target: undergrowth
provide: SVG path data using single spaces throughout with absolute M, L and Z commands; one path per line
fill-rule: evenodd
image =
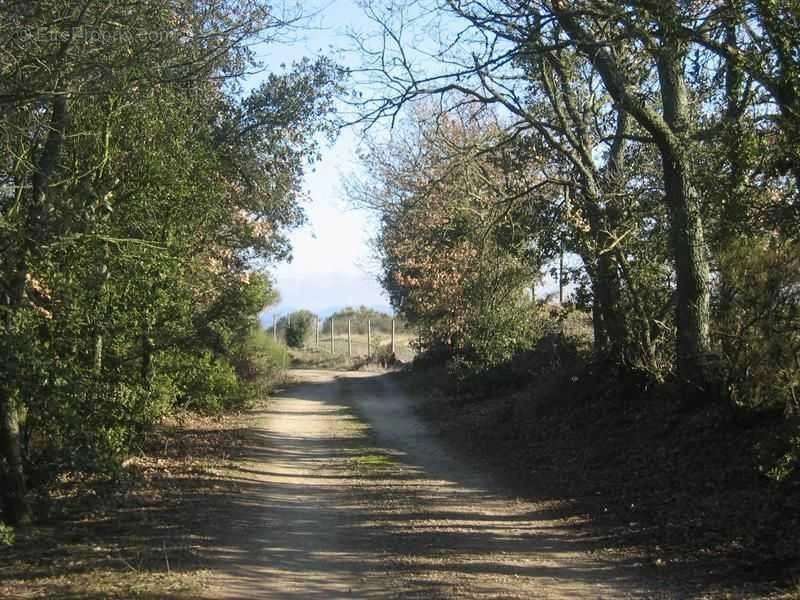
M 799 420 L 774 411 L 744 410 L 734 404 L 716 403 L 687 410 L 674 381 L 658 381 L 646 373 L 595 361 L 562 334 L 545 335 L 534 349 L 476 377 L 454 377 L 446 366 L 420 362 L 410 378 L 429 398 L 424 410 L 440 424 L 445 434 L 467 451 L 493 461 L 498 469 L 506 472 L 514 486 L 530 495 L 569 499 L 609 533 L 604 543 L 612 550 L 638 555 L 655 565 L 695 581 L 701 589 L 759 582 L 787 586 L 798 577 L 800 556 L 800 479 L 798 471 Z

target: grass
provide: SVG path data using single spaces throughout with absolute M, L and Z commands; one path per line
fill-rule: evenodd
M 319 350 L 311 349 L 289 349 L 290 365 L 293 368 L 324 369 L 329 370 L 348 370 L 353 369 L 356 363 L 345 355 L 339 354 L 333 354 Z
M 395 464 L 394 459 L 389 455 L 382 453 L 368 453 L 357 457 L 352 460 L 353 468 L 356 470 L 366 471 L 387 469 Z
M 334 343 L 334 352 L 330 352 L 330 337 L 320 337 L 319 348 L 313 340 L 302 349 L 289 349 L 290 366 L 296 368 L 326 369 L 339 370 L 350 370 L 363 368 L 368 364 L 367 357 L 368 348 L 366 335 L 352 335 L 351 340 L 352 356 L 348 351 L 348 341 L 346 336 L 336 336 Z M 403 362 L 410 362 L 415 355 L 410 345 L 414 338 L 409 334 L 396 335 L 396 357 Z M 373 335 L 369 349 L 373 358 L 380 352 L 385 355 L 386 348 L 391 342 L 390 336 Z
M 354 357 L 367 357 L 368 349 L 373 355 L 379 348 L 387 346 L 391 343 L 391 335 L 373 333 L 369 346 L 366 334 L 352 334 L 351 339 L 352 355 Z M 331 341 L 330 334 L 321 333 L 318 348 L 314 337 L 310 337 L 306 342 L 305 348 L 311 350 L 348 357 L 348 339 L 347 334 L 337 333 L 334 339 L 334 352 L 331 353 Z M 410 344 L 416 339 L 414 335 L 405 333 L 395 335 L 395 351 L 398 359 L 404 362 L 410 362 L 414 357 L 415 353 Z

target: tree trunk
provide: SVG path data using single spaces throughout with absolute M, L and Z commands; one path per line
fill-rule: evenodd
M 142 358 L 140 366 L 140 371 L 141 383 L 145 388 L 149 389 L 151 385 L 153 377 L 153 372 L 152 357 L 154 345 L 152 340 L 149 335 L 149 332 L 145 331 L 142 335 Z
M 17 409 L 13 400 L 7 389 L 1 389 L 0 394 L 0 457 L 5 463 L 2 475 L 2 489 L 0 493 L 3 508 L 4 520 L 11 525 L 23 525 L 29 523 L 31 519 L 31 513 L 26 498 L 26 487 L 20 442 L 20 433 Z
M 624 363 L 624 354 L 626 335 L 626 321 L 619 304 L 621 290 L 619 277 L 612 257 L 602 253 L 598 258 L 588 254 L 581 254 L 591 281 L 592 291 L 592 297 L 593 352 L 597 357 L 614 362 L 620 365 Z
M 602 350 L 605 357 L 617 364 L 625 363 L 626 329 L 625 317 L 620 311 L 620 282 L 617 268 L 612 257 L 609 252 L 601 252 L 597 260 L 597 281 L 595 293 L 598 299 L 607 338 L 606 347 Z
M 592 307 L 593 344 L 593 353 L 597 356 L 603 356 L 608 343 L 608 339 L 599 302 L 595 296 L 593 300 Z M 596 282 L 593 282 L 593 288 L 596 289 Z
M 712 371 L 712 350 L 709 332 L 710 316 L 709 265 L 698 198 L 686 174 L 685 157 L 663 155 L 665 193 L 670 212 L 671 230 L 671 243 L 674 256 L 677 282 L 677 342 L 678 372 L 682 382 L 688 385 L 688 390 L 693 397 L 698 393 L 712 394 L 716 376 Z
M 103 359 L 104 343 L 103 333 L 97 333 L 95 336 L 93 368 L 94 374 L 98 376 L 102 373 Z
M 709 331 L 710 319 L 710 271 L 698 194 L 692 183 L 689 168 L 690 161 L 685 149 L 691 146 L 688 137 L 689 107 L 688 96 L 684 75 L 685 44 L 669 39 L 663 46 L 658 62 L 658 68 L 664 119 L 674 135 L 669 141 L 665 141 L 660 145 L 664 182 L 665 197 L 670 217 L 670 239 L 675 263 L 677 294 L 676 306 L 678 374 L 685 389 L 687 401 L 691 401 L 704 396 L 709 399 L 718 393 Z
M 616 229 L 617 217 L 616 212 L 601 208 L 600 194 L 596 193 L 587 197 L 584 207 L 589 220 L 593 244 L 583 246 L 581 255 L 591 279 L 593 302 L 592 314 L 595 338 L 594 353 L 603 359 L 621 365 L 625 363 L 625 353 L 627 334 L 627 321 L 620 307 L 621 283 L 615 257 L 612 251 L 614 239 L 609 232 Z
M 4 363 L 0 372 L 0 439 L 0 464 L 5 463 L 3 470 L 0 493 L 6 522 L 12 525 L 21 525 L 30 521 L 30 510 L 26 498 L 26 488 L 20 441 L 20 433 L 17 409 L 14 399 L 17 376 L 17 357 L 13 355 L 13 340 L 16 335 L 13 315 L 24 302 L 27 266 L 24 260 L 16 259 L 16 266 L 8 280 L 7 312 L 5 316 L 3 326 L 6 340 L 11 342 L 12 347 L 5 349 Z
M 630 82 L 617 59 L 577 17 L 570 4 L 564 0 L 552 0 L 553 12 L 564 29 L 596 68 L 606 88 L 617 103 L 654 137 L 662 159 L 666 203 L 669 207 L 671 242 L 677 280 L 677 314 L 678 336 L 676 342 L 679 376 L 687 386 L 687 399 L 698 398 L 698 393 L 715 395 L 717 378 L 711 367 L 713 363 L 709 335 L 709 270 L 698 198 L 689 174 L 687 148 L 692 147 L 689 129 L 690 110 L 684 71 L 687 49 L 680 32 L 669 31 L 672 23 L 677 21 L 677 4 L 668 2 L 658 5 L 664 18 L 658 38 L 662 40 L 657 62 L 662 108 L 660 115 L 643 100 L 636 85 Z
M 648 314 L 643 303 L 635 282 L 628 267 L 627 260 L 621 249 L 617 246 L 614 250 L 621 277 L 624 281 L 634 315 L 626 321 L 627 332 L 639 342 L 639 348 L 637 352 L 629 354 L 629 361 L 634 364 L 639 364 L 651 373 L 658 374 L 659 370 L 655 358 L 655 349 L 653 345 L 651 331 L 651 318 Z
M 6 264 L 9 268 L 5 273 L 7 294 L 6 298 L 4 330 L 7 340 L 12 340 L 17 334 L 15 316 L 26 303 L 26 286 L 31 258 L 39 251 L 39 246 L 46 237 L 47 224 L 45 204 L 50 180 L 56 168 L 63 144 L 68 120 L 67 99 L 65 95 L 56 95 L 52 101 L 51 126 L 34 171 L 31 175 L 31 195 L 25 220 L 25 243 L 16 249 L 16 255 L 7 257 Z M 17 409 L 15 399 L 17 387 L 17 360 L 13 348 L 6 348 L 0 390 L 0 461 L 6 463 L 1 493 L 5 518 L 10 524 L 24 524 L 30 521 L 31 512 L 26 500 L 26 488 L 20 441 L 20 434 Z
M 582 257 L 591 281 L 592 293 L 592 316 L 593 338 L 593 353 L 597 356 L 603 356 L 608 343 L 608 338 L 605 326 L 602 306 L 601 294 L 598 293 L 599 283 L 597 270 L 593 264 L 584 256 Z
M 741 234 L 742 225 L 746 224 L 747 214 L 746 205 L 749 199 L 746 192 L 747 159 L 740 143 L 745 134 L 742 122 L 742 112 L 744 81 L 743 73 L 740 66 L 729 60 L 725 68 L 726 118 L 729 122 L 722 141 L 727 147 L 727 155 L 729 171 L 720 220 L 714 241 L 716 256 L 724 256 Z M 717 312 L 714 317 L 723 325 L 732 323 L 735 316 L 734 312 L 735 286 L 723 259 L 718 271 Z M 722 335 L 719 339 L 719 345 L 723 360 L 727 362 L 726 368 L 731 366 L 730 359 L 737 355 L 740 343 L 734 336 Z M 737 43 L 737 28 L 735 23 L 729 23 L 726 27 L 726 43 L 734 48 Z

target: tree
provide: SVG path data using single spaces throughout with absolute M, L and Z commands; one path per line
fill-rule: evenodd
M 286 231 L 303 221 L 298 201 L 304 166 L 314 157 L 319 132 L 331 132 L 328 118 L 339 72 L 328 60 L 304 61 L 242 99 L 233 82 L 252 62 L 248 44 L 255 36 L 268 41 L 296 17 L 279 14 L 258 0 L 195 3 L 49 2 L 8 2 L 0 7 L 0 40 L 9 51 L 0 58 L 0 140 L 5 152 L 0 160 L 0 337 L 0 456 L 4 520 L 24 523 L 30 513 L 25 502 L 25 464 L 36 460 L 30 439 L 66 449 L 70 460 L 93 453 L 124 451 L 140 431 L 181 399 L 192 401 L 192 386 L 216 386 L 216 394 L 235 392 L 237 359 L 261 309 L 274 298 L 270 282 L 253 271 L 254 260 L 273 261 L 289 254 Z M 194 383 L 183 376 L 194 372 Z
M 706 237 L 705 207 L 699 191 L 704 183 L 692 167 L 703 145 L 719 142 L 719 132 L 738 119 L 745 105 L 758 101 L 746 93 L 732 110 L 705 117 L 701 107 L 713 100 L 705 79 L 725 70 L 714 55 L 729 58 L 737 53 L 713 41 L 736 25 L 734 10 L 716 10 L 708 3 L 607 2 L 600 0 L 572 3 L 557 0 L 522 4 L 514 2 L 444 2 L 419 8 L 414 16 L 395 10 L 380 11 L 380 2 L 369 3 L 366 10 L 384 32 L 379 47 L 360 42 L 368 61 L 364 71 L 367 84 L 380 82 L 390 90 L 359 103 L 366 122 L 385 116 L 395 117 L 404 105 L 435 95 L 445 111 L 465 105 L 499 105 L 520 120 L 507 128 L 512 136 L 525 128 L 537 136 L 550 156 L 571 165 L 573 184 L 587 197 L 584 201 L 598 249 L 597 257 L 585 261 L 587 269 L 595 268 L 595 328 L 601 339 L 609 334 L 597 325 L 607 320 L 611 330 L 624 331 L 610 309 L 617 303 L 617 280 L 626 270 L 617 251 L 626 236 L 615 234 L 615 216 L 621 212 L 608 200 L 616 195 L 612 181 L 626 191 L 640 184 L 636 177 L 612 177 L 626 144 L 655 148 L 659 162 L 659 178 L 669 230 L 668 240 L 675 280 L 675 344 L 679 374 L 688 397 L 711 397 L 718 388 L 718 368 L 710 330 L 709 293 L 712 283 Z M 404 23 L 426 18 L 456 19 L 440 30 L 458 32 L 451 41 L 442 39 L 439 48 L 417 51 L 404 43 Z M 615 114 L 616 132 L 597 136 L 610 146 L 606 155 L 585 141 L 587 117 L 602 122 Z M 584 79 L 591 91 L 599 84 L 606 95 L 593 105 L 574 101 L 573 83 Z M 441 70 L 428 73 L 413 62 L 414 53 L 432 55 Z M 728 61 L 740 69 L 754 68 L 742 58 Z M 536 95 L 547 99 L 548 112 L 543 112 Z M 632 297 L 637 295 L 628 281 L 624 284 Z M 709 38 L 704 27 L 713 23 Z M 572 64 L 572 77 L 564 67 Z M 775 47 L 775 58 L 783 51 Z
M 289 347 L 296 348 L 302 348 L 307 340 L 308 336 L 316 322 L 316 317 L 309 311 L 303 310 L 293 312 L 287 320 L 286 331 L 286 342 Z
M 643 10 L 633 18 L 616 20 L 617 14 L 587 20 L 584 15 L 578 15 L 561 0 L 552 2 L 551 12 L 575 47 L 584 54 L 598 73 L 612 98 L 651 135 L 661 156 L 665 202 L 669 210 L 671 244 L 676 275 L 677 339 L 678 369 L 681 379 L 702 394 L 711 394 L 716 377 L 709 359 L 713 355 L 710 334 L 710 274 L 700 202 L 690 165 L 692 156 L 687 150 L 691 145 L 694 130 L 685 75 L 688 48 L 673 24 L 678 18 L 678 7 L 670 2 L 651 12 Z M 616 30 L 628 24 L 639 32 L 651 28 L 656 33 L 649 37 L 649 54 L 658 78 L 660 109 L 642 101 L 637 85 L 627 77 L 617 57 L 604 46 L 606 35 L 602 28 L 609 25 Z
M 552 40 L 539 42 L 517 26 L 512 27 L 501 19 L 493 22 L 478 14 L 480 5 L 460 5 L 449 8 L 497 42 L 478 46 L 474 63 L 462 62 L 458 54 L 439 54 L 442 63 L 456 66 L 454 72 L 417 80 L 404 52 L 388 61 L 382 54 L 380 70 L 389 78 L 393 89 L 401 88 L 408 92 L 386 100 L 370 117 L 419 96 L 455 94 L 446 106 L 458 107 L 465 103 L 501 106 L 512 118 L 507 124 L 507 135 L 512 143 L 524 136 L 531 156 L 517 155 L 516 159 L 537 164 L 543 181 L 549 181 L 551 210 L 561 222 L 549 241 L 539 238 L 536 245 L 554 252 L 553 245 L 569 244 L 568 249 L 578 253 L 590 275 L 596 355 L 617 363 L 650 366 L 652 354 L 648 321 L 641 319 L 627 319 L 621 301 L 623 294 L 638 295 L 631 280 L 622 282 L 623 268 L 617 264 L 620 244 L 632 231 L 623 227 L 627 178 L 625 163 L 630 120 L 625 113 L 610 105 L 587 71 L 581 68 L 579 58 L 573 49 L 558 43 L 558 30 L 550 31 Z M 384 67 L 396 61 L 409 76 L 389 74 Z M 518 86 L 508 72 L 511 64 L 519 69 Z M 639 339 L 638 352 L 625 342 L 632 337 Z M 399 43 L 400 39 L 388 31 L 386 41 Z M 513 48 L 497 48 L 507 41 Z
M 797 33 L 800 28 L 800 10 L 794 0 L 730 0 L 718 6 L 701 6 L 697 19 L 680 19 L 676 24 L 685 41 L 695 44 L 722 60 L 721 68 L 733 76 L 734 88 L 740 87 L 742 101 L 735 105 L 736 111 L 727 113 L 728 117 L 737 116 L 758 91 L 764 91 L 773 102 L 758 101 L 765 120 L 778 133 L 769 166 L 777 173 L 794 173 L 796 191 L 800 186 L 800 157 L 798 153 L 798 140 L 800 136 L 800 58 L 797 54 Z M 774 105 L 779 109 L 775 115 Z
M 490 123 L 464 115 L 463 122 L 446 116 L 428 122 L 420 114 L 420 120 L 412 125 L 407 139 L 385 146 L 375 145 L 367 159 L 372 179 L 350 189 L 353 201 L 376 208 L 382 223 L 377 243 L 382 263 L 382 282 L 397 313 L 419 328 L 419 342 L 424 350 L 444 350 L 481 368 L 503 361 L 531 341 L 529 288 L 539 268 L 527 243 L 529 232 L 516 220 L 528 213 L 530 181 L 508 156 L 493 152 L 497 132 Z M 406 154 L 409 142 L 414 150 Z

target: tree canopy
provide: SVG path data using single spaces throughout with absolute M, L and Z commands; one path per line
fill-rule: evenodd
M 756 403 L 768 387 L 777 406 L 793 406 L 797 346 L 793 274 L 798 198 L 795 92 L 797 9 L 792 2 L 647 2 L 565 1 L 419 2 L 403 6 L 374 0 L 364 8 L 382 34 L 356 39 L 365 63 L 356 76 L 369 92 L 353 100 L 362 124 L 388 118 L 398 131 L 389 142 L 375 143 L 365 156 L 365 180 L 350 191 L 357 203 L 377 209 L 382 226 L 377 245 L 383 260 L 384 282 L 401 314 L 413 321 L 440 321 L 444 329 L 433 337 L 459 353 L 474 345 L 453 339 L 477 305 L 468 275 L 479 266 L 473 232 L 482 231 L 480 249 L 493 240 L 501 256 L 516 257 L 535 272 L 564 251 L 580 258 L 572 273 L 577 306 L 591 312 L 595 358 L 664 379 L 676 377 L 690 406 L 714 398 Z M 498 289 L 491 275 L 510 287 L 505 297 L 519 297 L 535 277 L 516 279 L 496 264 L 474 282 L 483 297 Z M 765 344 L 783 380 L 744 366 L 761 364 Z M 766 279 L 743 274 L 755 264 L 770 265 Z M 420 30 L 441 32 L 424 40 L 415 37 Z M 431 142 L 444 150 L 432 161 Z M 490 323 L 494 308 L 476 321 Z M 478 343 L 478 332 L 464 338 Z M 470 160 L 476 176 L 465 171 Z M 510 328 L 508 341 L 520 336 Z
M 250 47 L 255 40 L 268 44 L 301 15 L 280 14 L 261 0 L 225 2 L 6 2 L 0 8 L 0 192 L 0 363 L 0 455 L 4 519 L 13 522 L 26 521 L 25 482 L 28 470 L 112 461 L 131 448 L 147 426 L 177 405 L 208 410 L 243 399 L 258 361 L 269 357 L 253 349 L 252 338 L 258 312 L 278 298 L 271 282 L 256 266 L 282 259 L 291 253 L 286 233 L 303 222 L 301 182 L 306 165 L 314 159 L 321 136 L 332 131 L 331 113 L 341 71 L 328 59 L 305 60 L 267 78 L 248 94 L 238 89 L 241 76 L 256 65 Z

